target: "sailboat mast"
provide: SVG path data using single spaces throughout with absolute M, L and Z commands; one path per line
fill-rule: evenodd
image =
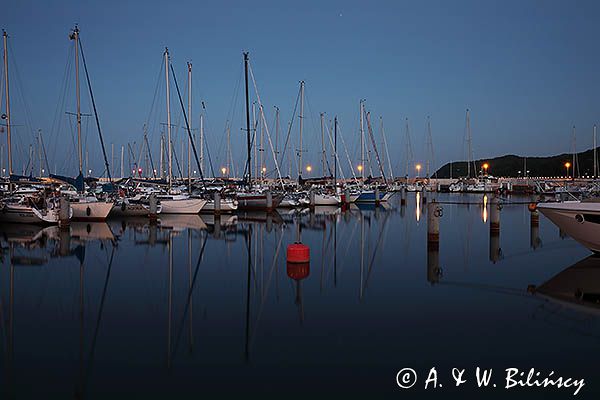
M 121 179 L 125 178 L 124 177 L 124 145 L 122 145 L 121 148 Z
M 189 61 L 187 64 L 188 68 L 188 110 L 189 122 L 190 128 L 192 125 L 192 92 L 191 94 L 192 86 L 192 65 Z M 188 190 L 191 194 L 192 181 L 191 176 L 191 139 L 192 138 L 188 137 L 188 152 L 187 156 L 188 182 Z
M 200 167 L 203 172 L 204 170 L 204 139 L 205 141 L 204 134 L 204 115 L 200 113 L 200 144 L 199 142 L 200 150 Z
M 573 149 L 572 147 L 573 152 L 572 155 L 573 179 L 575 179 L 576 175 L 576 133 L 575 126 L 573 126 L 572 131 Z
M 361 178 L 365 179 L 364 178 L 364 172 L 365 168 L 364 161 L 364 132 L 363 109 L 363 104 L 364 100 L 362 98 L 359 103 L 360 119 L 360 161 L 359 165 L 361 174 Z
M 165 48 L 164 58 L 165 64 L 166 93 L 166 100 L 167 122 L 167 128 L 168 136 L 167 140 L 168 150 L 168 176 L 167 178 L 169 190 L 170 191 L 172 187 L 172 151 L 171 128 L 170 101 L 169 82 L 169 55 L 168 48 Z
M 334 119 L 334 189 L 337 194 L 337 116 L 335 116 Z
M 408 179 L 409 175 L 410 152 L 410 140 L 409 125 L 408 118 L 405 119 L 406 139 L 406 179 Z
M 321 121 L 321 132 L 322 152 L 322 161 L 321 159 L 322 167 L 322 176 L 325 176 L 325 167 L 326 161 L 325 156 L 326 158 L 325 152 L 324 131 L 324 113 L 320 113 Z
M 469 109 L 467 109 L 466 112 L 466 116 L 467 138 L 468 154 L 467 161 L 468 159 L 467 172 L 467 178 L 470 178 L 471 166 L 472 148 L 471 137 L 470 120 Z
M 256 102 L 252 102 L 252 125 L 253 139 L 252 144 L 253 142 L 254 160 L 254 173 L 255 179 L 258 179 L 259 174 L 258 171 L 258 163 L 257 140 L 257 130 L 256 107 Z
M 432 161 L 433 151 L 433 147 L 431 133 L 431 127 L 430 118 L 431 117 L 427 116 L 427 129 L 428 135 L 427 140 L 427 144 L 428 150 L 427 148 L 428 155 L 427 153 L 426 172 L 426 177 L 430 179 L 430 164 L 433 160 Z
M 299 130 L 300 128 L 299 137 L 299 148 L 298 152 L 299 162 L 298 168 L 299 176 L 303 175 L 302 174 L 302 154 L 303 150 L 302 143 L 303 128 L 304 110 L 304 86 L 305 82 L 301 80 L 300 85 L 301 96 L 300 113 L 299 117 L 300 121 Z
M 227 126 L 227 155 L 226 176 L 229 177 L 231 173 L 231 153 L 230 132 L 230 125 L 228 121 Z
M 4 57 L 5 86 L 6 106 L 6 111 L 3 116 L 5 120 L 6 118 L 7 134 L 8 172 L 10 176 L 13 172 L 12 167 L 12 155 L 11 140 L 10 105 L 9 86 L 8 63 L 8 45 L 7 41 L 8 37 L 7 32 L 3 30 Z
M 597 179 L 598 174 L 597 163 L 597 146 L 596 125 L 594 125 L 593 130 L 593 159 L 594 157 L 593 164 L 593 177 Z
M 249 55 L 248 51 L 243 53 L 244 58 L 245 80 L 245 86 L 246 108 L 246 119 L 247 141 L 247 161 L 246 165 L 247 177 L 247 184 L 249 188 L 251 185 L 251 141 L 250 134 L 251 136 L 250 125 L 250 116 L 249 93 L 248 70 Z
M 79 69 L 79 33 L 78 26 L 76 25 L 70 38 L 75 41 L 75 67 L 76 89 L 76 103 L 77 131 L 78 145 L 79 167 L 79 172 L 82 173 L 83 169 L 83 153 L 82 149 L 81 126 L 81 120 L 80 97 L 80 92 Z

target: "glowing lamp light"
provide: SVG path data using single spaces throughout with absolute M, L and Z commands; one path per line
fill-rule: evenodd
M 567 162 L 564 164 L 566 168 L 570 168 L 571 164 L 570 162 Z
M 484 163 L 483 165 L 483 169 L 487 171 L 488 167 L 489 169 L 489 165 L 488 163 Z
M 312 166 L 311 165 L 307 165 L 306 167 L 306 171 L 309 172 L 313 171 L 312 170 Z
M 363 166 L 362 165 L 358 165 L 357 168 L 360 173 L 363 169 Z
M 142 172 L 142 168 L 138 168 L 138 173 L 141 174 Z
M 266 167 L 262 167 L 261 171 L 262 171 L 263 174 L 265 174 L 267 170 Z M 307 169 L 308 171 L 308 166 Z
M 226 174 L 227 170 L 225 167 L 223 167 L 222 166 L 221 171 L 224 176 Z

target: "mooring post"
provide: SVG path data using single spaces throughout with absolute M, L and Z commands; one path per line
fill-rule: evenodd
M 271 212 L 273 209 L 272 193 L 269 189 L 266 193 L 266 207 L 268 212 Z
M 70 224 L 70 215 L 71 213 L 70 208 L 70 204 L 67 198 L 62 195 L 59 200 L 59 227 L 62 229 L 68 229 Z
M 156 195 L 153 192 L 149 197 L 149 218 L 151 223 L 156 222 L 157 218 L 158 210 L 158 203 Z
M 220 215 L 221 213 L 221 197 L 219 192 L 215 192 L 213 196 L 214 198 L 214 214 L 216 215 Z
M 433 201 L 427 205 L 427 246 L 428 250 L 439 250 L 439 219 L 441 215 L 441 209 L 436 201 Z
M 539 238 L 539 211 L 536 209 L 530 212 L 530 245 L 534 250 L 540 247 L 541 241 Z
M 490 214 L 489 245 L 489 259 L 494 263 L 500 260 L 501 255 L 500 244 L 500 205 L 497 197 L 493 196 L 490 202 Z

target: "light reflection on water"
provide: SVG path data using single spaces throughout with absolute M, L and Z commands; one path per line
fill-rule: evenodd
M 150 225 L 145 219 L 96 223 L 73 223 L 69 230 L 8 225 L 0 227 L 2 250 L 0 281 L 1 394 L 34 399 L 47 392 L 60 397 L 102 397 L 126 389 L 140 396 L 289 390 L 292 386 L 300 392 L 331 391 L 399 394 L 393 378 L 400 368 L 452 367 L 457 365 L 505 368 L 514 366 L 562 368 L 589 379 L 598 378 L 598 371 L 581 358 L 597 345 L 598 321 L 592 300 L 596 288 L 579 287 L 585 302 L 564 298 L 574 288 L 560 289 L 565 279 L 544 284 L 590 253 L 570 239 L 561 237 L 557 228 L 541 216 L 537 226 L 525 204 L 504 204 L 499 213 L 499 232 L 489 226 L 486 195 L 427 195 L 427 203 L 436 197 L 442 208 L 439 249 L 427 247 L 427 224 L 419 222 L 424 201 L 418 192 L 402 207 L 397 196 L 386 207 L 352 206 L 347 210 L 319 206 L 312 212 L 281 211 L 276 214 L 250 213 L 220 216 L 162 216 L 159 225 Z M 300 240 L 310 248 L 310 264 L 286 263 L 286 247 Z M 537 295 L 526 292 L 529 284 L 541 288 Z

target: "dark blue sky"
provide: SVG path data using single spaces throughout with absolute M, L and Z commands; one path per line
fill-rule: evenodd
M 256 1 L 177 2 L 155 1 L 47 1 L 4 0 L 1 25 L 8 31 L 33 130 L 44 129 L 50 165 L 66 172 L 75 168 L 72 134 L 64 113 L 73 110 L 71 92 L 66 107 L 56 111 L 70 45 L 67 35 L 75 22 L 79 24 L 106 141 L 119 145 L 141 139 L 142 127 L 150 111 L 164 47 L 169 46 L 181 86 L 185 86 L 185 61 L 194 62 L 194 126 L 198 121 L 201 99 L 207 106 L 207 133 L 215 164 L 223 164 L 223 131 L 240 74 L 243 50 L 249 51 L 269 123 L 273 121 L 272 105 L 282 108 L 282 126 L 289 121 L 300 81 L 305 79 L 308 105 L 305 138 L 308 162 L 317 163 L 320 144 L 318 113 L 338 114 L 342 132 L 354 158 L 356 154 L 359 99 L 364 98 L 374 117 L 383 116 L 396 175 L 404 172 L 404 118 L 409 117 L 415 162 L 425 160 L 426 115 L 431 115 L 436 164 L 465 157 L 465 109 L 470 107 L 475 158 L 491 157 L 507 153 L 541 155 L 570 151 L 572 126 L 576 124 L 578 150 L 592 147 L 592 125 L 599 121 L 598 105 L 600 54 L 598 44 L 600 4 L 593 1 L 431 1 L 409 2 L 322 1 L 318 2 Z M 239 96 L 231 126 L 237 159 L 242 159 L 242 104 Z M 27 125 L 23 104 L 18 98 L 20 89 L 15 77 L 12 81 L 13 124 Z M 26 126 L 15 128 L 20 134 L 15 164 L 21 165 L 32 137 Z M 90 118 L 90 165 L 97 171 L 100 167 L 98 141 Z M 156 158 L 158 154 L 158 132 L 150 132 Z M 61 130 L 52 127 L 57 115 L 64 120 Z M 164 121 L 162 104 L 155 119 Z M 89 102 L 84 102 L 84 112 L 90 112 Z

